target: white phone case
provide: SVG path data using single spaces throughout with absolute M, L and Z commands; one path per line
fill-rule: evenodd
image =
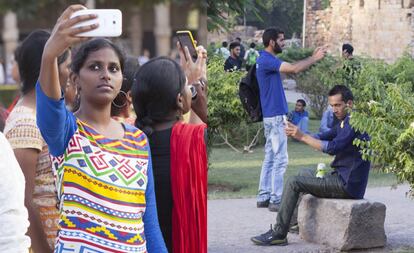
M 96 29 L 88 32 L 80 33 L 76 36 L 85 37 L 116 37 L 122 35 L 122 12 L 117 9 L 85 9 L 76 12 L 72 14 L 71 18 L 81 15 L 90 14 L 96 14 L 98 18 L 91 20 L 85 21 L 77 24 L 73 27 L 85 26 L 97 23 L 100 25 Z

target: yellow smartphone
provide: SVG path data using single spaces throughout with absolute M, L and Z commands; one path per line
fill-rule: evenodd
M 185 30 L 183 31 L 177 31 L 176 34 L 178 40 L 183 51 L 184 49 L 184 47 L 187 46 L 189 50 L 191 56 L 194 62 L 195 61 L 197 60 L 197 52 L 196 47 L 191 31 Z M 188 61 L 187 56 L 184 54 L 186 61 Z

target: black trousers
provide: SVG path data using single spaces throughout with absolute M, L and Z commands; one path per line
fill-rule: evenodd
M 280 207 L 277 215 L 275 228 L 273 229 L 281 236 L 286 237 L 291 224 L 297 223 L 297 208 L 302 195 L 308 193 L 321 198 L 337 198 L 348 199 L 352 198 L 345 190 L 341 178 L 337 172 L 327 173 L 324 178 L 317 178 L 315 175 L 317 170 L 309 169 L 303 169 L 295 176 L 289 177 L 284 186 Z

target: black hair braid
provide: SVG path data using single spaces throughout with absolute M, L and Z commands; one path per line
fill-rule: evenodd
M 151 136 L 153 134 L 154 130 L 152 127 L 152 126 L 154 123 L 154 122 L 149 115 L 147 115 L 142 118 L 138 118 L 135 120 L 135 124 L 137 128 L 141 129 L 147 136 Z

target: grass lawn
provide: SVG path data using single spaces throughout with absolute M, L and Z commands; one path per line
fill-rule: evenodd
M 210 165 L 209 172 L 209 199 L 222 198 L 235 198 L 254 197 L 257 191 L 262 162 L 264 157 L 264 153 L 263 146 L 259 146 L 255 148 L 253 153 L 247 153 L 241 154 L 235 152 L 229 148 L 213 148 L 209 161 Z M 285 174 L 285 178 L 292 175 L 296 175 L 301 168 L 316 168 L 317 164 L 322 162 L 328 165 L 334 158 L 315 150 L 304 144 L 290 140 L 289 139 L 288 144 L 289 164 Z M 371 169 L 368 187 L 381 186 L 389 186 L 397 182 L 394 175 L 380 173 Z M 315 132 L 319 126 L 319 120 L 310 120 L 309 127 L 310 131 Z

